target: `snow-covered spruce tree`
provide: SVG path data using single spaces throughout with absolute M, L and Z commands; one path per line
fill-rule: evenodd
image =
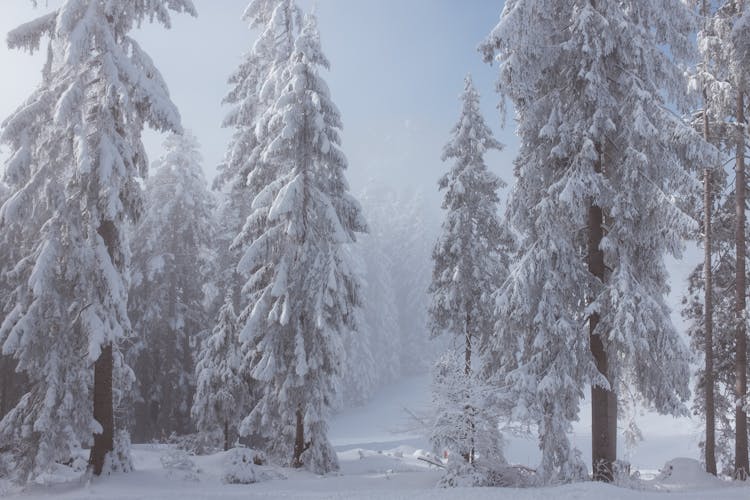
M 210 287 L 214 290 L 215 299 L 210 309 L 211 317 L 217 317 L 228 296 L 232 298 L 234 312 L 241 312 L 247 304 L 247 299 L 242 292 L 243 278 L 237 269 L 244 248 L 241 240 L 235 241 L 241 233 L 248 217 L 252 212 L 252 200 L 269 180 L 266 176 L 267 170 L 261 167 L 264 144 L 256 134 L 258 127 L 262 128 L 263 113 L 276 99 L 279 90 L 272 85 L 265 85 L 271 74 L 287 64 L 300 28 L 303 13 L 293 0 L 251 0 L 243 14 L 243 19 L 249 23 L 251 29 L 261 31 L 258 38 L 229 79 L 231 88 L 223 102 L 231 107 L 223 123 L 224 127 L 233 129 L 232 137 L 213 187 L 221 193 L 215 216 L 217 225 Z M 258 388 L 242 365 L 239 370 L 244 382 L 249 384 L 250 396 L 244 400 L 246 407 L 237 410 L 243 415 L 248 414 Z M 256 442 L 257 433 L 250 431 L 251 446 L 260 447 L 262 443 Z M 230 427 L 237 427 L 239 422 L 233 422 Z
M 251 393 L 247 379 L 240 371 L 242 357 L 237 329 L 237 320 L 234 309 L 234 297 L 227 296 L 219 312 L 218 320 L 211 334 L 203 341 L 196 366 L 197 386 L 192 411 L 193 418 L 199 431 L 209 433 L 218 430 L 223 433 L 225 450 L 229 449 L 237 433 L 238 424 L 244 416 Z
M 489 341 L 493 327 L 493 293 L 507 276 L 509 245 L 507 236 L 499 216 L 498 190 L 505 185 L 500 178 L 489 170 L 484 160 L 485 152 L 494 149 L 499 150 L 503 147 L 492 135 L 480 112 L 479 95 L 473 85 L 471 77 L 467 76 L 461 97 L 462 111 L 451 138 L 444 148 L 442 158 L 453 161 L 451 168 L 439 181 L 439 188 L 445 191 L 442 207 L 446 212 L 441 234 L 433 251 L 434 266 L 429 290 L 432 295 L 429 326 L 433 336 L 448 335 L 453 339 L 452 348 L 460 350 L 463 360 L 462 373 L 444 358 L 439 363 L 444 367 L 437 371 L 433 399 L 440 399 L 432 441 L 439 446 L 449 445 L 449 452 L 463 458 L 466 463 L 474 464 L 476 444 L 487 441 L 486 436 L 479 433 L 480 429 L 494 429 L 493 434 L 497 434 L 498 419 L 478 410 L 472 396 L 481 366 L 482 343 Z M 489 422 L 477 422 L 480 417 L 489 418 Z M 445 420 L 453 423 L 446 429 Z M 496 450 L 495 455 L 502 456 L 501 450 Z
M 705 354 L 705 367 L 698 372 L 699 397 L 695 399 L 695 411 L 706 417 L 706 439 L 704 444 L 707 470 L 716 474 L 715 448 L 724 472 L 742 477 L 739 471 L 746 470 L 746 452 L 737 458 L 737 464 L 730 466 L 736 454 L 727 440 L 734 439 L 735 413 L 743 409 L 734 402 L 746 398 L 746 388 L 734 396 L 728 397 L 735 390 L 739 365 L 743 365 L 740 339 L 746 339 L 747 333 L 739 331 L 736 320 L 740 303 L 736 297 L 744 297 L 743 286 L 747 256 L 743 260 L 743 268 L 738 267 L 736 257 L 744 244 L 747 225 L 744 215 L 744 194 L 745 188 L 743 152 L 747 136 L 747 127 L 738 128 L 736 123 L 745 121 L 747 103 L 742 96 L 749 90 L 746 75 L 748 71 L 747 42 L 743 37 L 743 17 L 748 15 L 743 2 L 732 1 L 712 2 L 697 1 L 703 17 L 703 25 L 698 34 L 698 44 L 703 57 L 690 83 L 703 93 L 704 106 L 699 125 L 708 140 L 721 151 L 724 164 L 735 163 L 735 186 L 726 194 L 727 173 L 715 165 L 711 173 L 707 168 L 704 174 L 706 185 L 710 182 L 717 184 L 711 189 L 706 189 L 705 207 L 714 208 L 714 212 L 704 209 L 700 215 L 704 222 L 702 234 L 709 239 L 711 226 L 717 229 L 706 245 L 706 264 L 711 264 L 716 275 L 711 282 L 694 271 L 683 314 L 691 323 L 689 332 L 695 347 Z M 746 432 L 741 432 L 735 442 L 740 449 L 747 450 L 747 444 L 742 442 Z M 718 425 L 718 449 L 712 441 L 714 419 Z M 702 297 L 705 305 L 697 304 Z M 747 366 L 740 371 L 747 374 Z M 739 421 L 747 422 L 747 415 Z M 745 221 L 738 221 L 737 214 Z
M 260 163 L 264 145 L 260 143 L 256 132 L 262 118 L 263 111 L 278 97 L 278 89 L 273 85 L 266 85 L 270 75 L 286 64 L 292 52 L 302 19 L 302 12 L 293 0 L 252 0 L 243 14 L 243 19 L 248 22 L 251 29 L 260 30 L 260 35 L 237 69 L 229 78 L 230 90 L 222 102 L 230 106 L 230 111 L 224 119 L 223 126 L 233 129 L 233 135 L 213 187 L 224 192 L 224 199 L 218 208 L 220 229 L 217 236 L 218 268 L 217 287 L 221 290 L 236 288 L 231 293 L 240 302 L 241 279 L 235 270 L 241 254 L 237 247 L 230 249 L 234 240 L 241 231 L 246 219 L 252 211 L 251 204 L 260 187 L 265 185 L 269 179 L 255 179 L 250 176 L 263 174 L 266 170 L 255 167 Z M 226 294 L 219 292 L 217 309 L 221 307 Z M 240 303 L 236 301 L 234 305 L 236 311 L 240 310 Z
M 253 212 L 248 219 L 240 239 L 246 248 L 238 269 L 249 278 L 244 288 L 251 301 L 240 317 L 243 326 L 240 336 L 248 350 L 247 360 L 252 377 L 262 383 L 262 396 L 242 424 L 242 433 L 261 432 L 269 441 L 269 452 L 298 467 L 303 465 L 316 472 L 325 472 L 337 468 L 336 456 L 326 436 L 326 416 L 336 391 L 341 364 L 342 340 L 347 331 L 355 327 L 355 309 L 359 303 L 359 286 L 345 257 L 344 246 L 355 241 L 355 233 L 366 229 L 359 204 L 348 194 L 344 171 L 348 163 L 339 147 L 341 120 L 317 67 L 329 67 L 321 49 L 314 17 L 307 17 L 287 66 L 274 74 L 266 85 L 277 85 L 282 91 L 267 112 L 266 126 L 258 131 L 265 146 L 262 156 L 263 162 L 255 168 L 266 170 L 250 176 L 252 181 L 269 180 L 253 201 Z
M 17 479 L 24 482 L 40 474 L 57 461 L 68 461 L 83 445 L 93 442 L 89 462 L 95 474 L 101 474 L 114 439 L 113 398 L 113 365 L 119 364 L 117 344 L 130 327 L 127 316 L 127 269 L 129 252 L 123 226 L 139 214 L 142 194 L 135 178 L 145 174 L 147 163 L 140 136 L 144 123 L 161 130 L 180 130 L 179 115 L 155 66 L 128 33 L 141 22 L 155 19 L 169 28 L 171 11 L 195 13 L 190 0 L 151 0 L 143 2 L 67 0 L 56 10 L 10 32 L 8 39 L 10 47 L 37 51 L 43 37 L 51 38 L 42 83 L 27 101 L 3 123 L 1 140 L 12 149 L 4 175 L 13 193 L 0 212 L 2 246 L 23 242 L 23 253 L 7 276 L 13 280 L 11 307 L 0 329 L 4 353 L 12 355 L 30 379 L 30 388 L 18 404 L 0 423 L 0 442 L 9 443 Z
M 145 442 L 175 433 L 184 434 L 191 430 L 190 411 L 194 389 L 194 347 L 198 342 L 198 335 L 209 326 L 203 302 L 203 287 L 209 249 L 212 242 L 212 198 L 202 168 L 202 160 L 197 139 L 186 130 L 182 135 L 170 134 L 164 142 L 165 153 L 152 166 L 150 177 L 145 181 L 145 209 L 132 234 L 131 286 L 129 296 L 128 310 L 133 330 L 133 344 L 125 356 L 137 375 L 137 400 L 134 411 L 134 439 L 138 442 Z
M 689 372 L 687 351 L 673 327 L 664 297 L 668 290 L 664 253 L 678 255 L 694 222 L 672 200 L 697 195 L 699 187 L 688 175 L 687 167 L 707 164 L 709 152 L 699 135 L 666 108 L 665 98 L 679 101 L 686 87 L 682 71 L 676 63 L 691 55 L 692 15 L 682 1 L 598 0 L 508 0 L 500 21 L 481 48 L 487 61 L 497 59 L 500 64 L 499 90 L 514 103 L 522 146 L 514 168 L 517 182 L 509 201 L 508 216 L 520 238 L 519 256 L 498 296 L 498 319 L 494 350 L 501 356 L 499 378 L 509 387 L 514 419 L 530 419 L 537 422 L 543 456 L 539 472 L 544 481 L 572 479 L 575 455 L 565 434 L 576 419 L 584 385 L 592 384 L 592 459 L 595 479 L 611 480 L 616 450 L 618 384 L 628 384 L 660 413 L 683 413 Z

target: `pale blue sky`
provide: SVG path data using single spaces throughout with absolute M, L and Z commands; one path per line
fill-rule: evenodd
M 498 70 L 483 63 L 476 47 L 498 21 L 503 2 L 498 0 L 310 0 L 299 1 L 308 12 L 316 4 L 323 47 L 333 66 L 325 76 L 344 120 L 343 147 L 350 161 L 349 177 L 356 193 L 368 179 L 391 185 L 409 184 L 424 191 L 428 196 L 436 190 L 436 181 L 446 166 L 440 162 L 440 152 L 459 113 L 458 98 L 466 72 L 471 72 L 482 95 L 486 119 L 497 136 L 509 146 L 504 153 L 487 156 L 491 167 L 511 182 L 511 162 L 516 150 L 512 120 L 501 130 L 494 84 Z M 201 142 L 207 176 L 212 178 L 226 148 L 231 132 L 219 127 L 226 110 L 219 105 L 228 88 L 226 80 L 256 37 L 240 18 L 248 0 L 194 0 L 200 17 L 175 16 L 173 30 L 147 26 L 135 34 L 161 71 L 182 114 L 184 126 L 193 130 Z M 30 92 L 39 79 L 42 59 L 8 50 L 4 45 L 0 49 L 0 114 L 4 119 Z M 3 33 L 47 10 L 42 0 L 40 9 L 32 9 L 28 0 L 3 0 L 0 29 Z M 147 132 L 146 143 L 152 161 L 160 152 L 160 136 Z M 49 0 L 51 6 L 60 0 Z

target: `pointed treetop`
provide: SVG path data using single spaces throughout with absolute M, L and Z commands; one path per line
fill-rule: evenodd
M 469 158 L 478 159 L 488 150 L 493 149 L 500 151 L 505 146 L 495 139 L 490 128 L 486 123 L 480 109 L 480 96 L 473 83 L 471 75 L 467 74 L 463 91 L 460 97 L 462 104 L 462 116 L 452 130 L 452 138 L 443 148 L 442 161 L 452 158 L 468 160 Z
M 305 14 L 301 32 L 295 43 L 295 51 L 303 57 L 305 61 L 330 69 L 330 63 L 323 53 L 320 38 L 320 34 L 318 28 L 316 15 L 311 14 Z

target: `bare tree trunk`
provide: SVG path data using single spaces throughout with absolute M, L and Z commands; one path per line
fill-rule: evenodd
M 295 438 L 294 453 L 292 463 L 292 467 L 299 468 L 303 466 L 301 456 L 310 444 L 306 444 L 304 438 L 304 423 L 302 407 L 298 406 L 296 413 L 296 427 Z
M 744 408 L 747 392 L 747 346 L 745 320 L 746 298 L 745 260 L 746 256 L 745 225 L 745 167 L 744 163 L 745 143 L 744 94 L 738 89 L 736 117 L 737 121 L 738 131 L 736 154 L 736 302 L 736 313 L 737 321 L 736 336 L 735 375 L 736 380 L 735 393 L 735 413 L 736 431 L 735 454 L 735 478 L 745 480 L 749 472 L 748 459 L 747 414 Z
M 229 450 L 230 446 L 229 429 L 229 424 L 228 420 L 224 420 L 224 451 L 225 451 Z
M 102 348 L 101 356 L 95 361 L 94 370 L 94 418 L 102 427 L 102 434 L 94 434 L 94 443 L 90 453 L 89 463 L 95 475 L 101 475 L 106 455 L 114 449 L 114 423 L 112 389 L 113 358 L 112 345 L 108 344 Z
M 600 319 L 598 312 L 589 316 L 590 340 L 590 348 L 599 372 L 606 377 L 610 384 L 610 391 L 597 386 L 592 386 L 591 392 L 592 414 L 592 458 L 593 480 L 611 482 L 613 478 L 613 465 L 616 459 L 617 421 L 617 402 L 614 390 L 614 384 L 609 372 L 607 354 L 600 335 L 594 333 Z M 605 269 L 603 252 L 600 247 L 603 236 L 603 210 L 592 202 L 588 210 L 588 267 L 590 272 L 602 282 L 605 282 Z M 599 151 L 599 160 L 594 168 L 597 173 L 602 173 L 601 159 L 603 154 Z
M 468 403 L 465 407 L 465 414 L 467 421 L 470 434 L 469 438 L 470 448 L 463 456 L 466 462 L 473 463 L 474 461 L 475 448 L 474 443 L 474 433 L 475 427 L 473 413 L 473 407 Z M 471 373 L 472 343 L 472 339 L 470 329 L 470 316 L 467 309 L 465 324 L 465 363 L 464 372 L 468 379 Z M 467 398 L 470 396 L 467 392 Z
M 713 286 L 712 263 L 712 174 L 710 168 L 704 168 L 704 282 L 705 286 L 704 307 L 704 343 L 705 365 L 704 388 L 706 426 L 705 449 L 706 472 L 717 475 L 715 453 L 715 417 L 713 351 Z M 705 140 L 709 140 L 709 126 L 707 94 L 704 87 L 703 135 Z M 707 15 L 706 4 L 705 0 L 703 6 L 705 15 Z
M 95 475 L 101 475 L 106 455 L 114 449 L 114 420 L 113 397 L 113 345 L 109 343 L 102 347 L 101 353 L 94 366 L 93 417 L 102 426 L 102 434 L 94 434 L 94 443 L 90 451 L 89 464 Z M 115 261 L 114 249 L 116 244 L 117 231 L 115 224 L 111 221 L 103 221 L 97 231 L 103 239 L 111 259 Z

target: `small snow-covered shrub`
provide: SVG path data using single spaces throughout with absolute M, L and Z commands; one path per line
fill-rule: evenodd
M 184 450 L 176 449 L 170 449 L 160 456 L 160 461 L 164 469 L 170 470 L 191 471 L 195 470 L 195 463 Z
M 631 472 L 631 463 L 617 459 L 613 464 L 614 477 L 613 482 L 616 486 L 637 490 L 644 490 L 648 489 L 646 483 L 641 479 L 639 471 Z
M 108 453 L 105 459 L 104 472 L 106 474 L 121 472 L 125 473 L 133 471 L 133 461 L 131 453 L 131 447 L 130 434 L 125 430 L 121 430 L 116 433 L 114 440 L 114 450 Z
M 491 461 L 478 458 L 471 464 L 467 462 L 460 456 L 452 455 L 445 466 L 445 472 L 438 485 L 445 488 L 454 487 L 528 487 L 534 485 L 535 480 L 532 470 L 521 467 L 513 466 L 501 461 Z
M 286 479 L 282 474 L 268 467 L 263 466 L 268 462 L 263 452 L 247 448 L 233 448 L 227 452 L 223 477 L 223 482 L 230 484 L 249 484 L 276 479 Z
M 181 476 L 183 480 L 190 481 L 199 481 L 198 474 L 200 471 L 185 450 L 175 449 L 170 449 L 160 456 L 160 460 L 162 467 L 168 471 L 168 477 Z
M 9 484 L 13 480 L 15 479 L 16 473 L 15 475 L 16 469 L 12 454 L 10 450 L 0 449 L 0 478 L 2 478 L 2 481 Z M 0 495 L 3 492 L 2 485 L 0 482 Z
M 0 497 L 8 496 L 20 490 L 20 487 L 13 482 L 18 480 L 15 467 L 10 452 L 6 452 L 0 451 Z
M 177 435 L 173 433 L 167 440 L 168 444 L 173 444 L 177 448 L 183 450 L 192 455 L 209 455 L 217 452 L 222 449 L 222 442 L 223 438 L 220 432 L 202 432 L 184 435 Z

